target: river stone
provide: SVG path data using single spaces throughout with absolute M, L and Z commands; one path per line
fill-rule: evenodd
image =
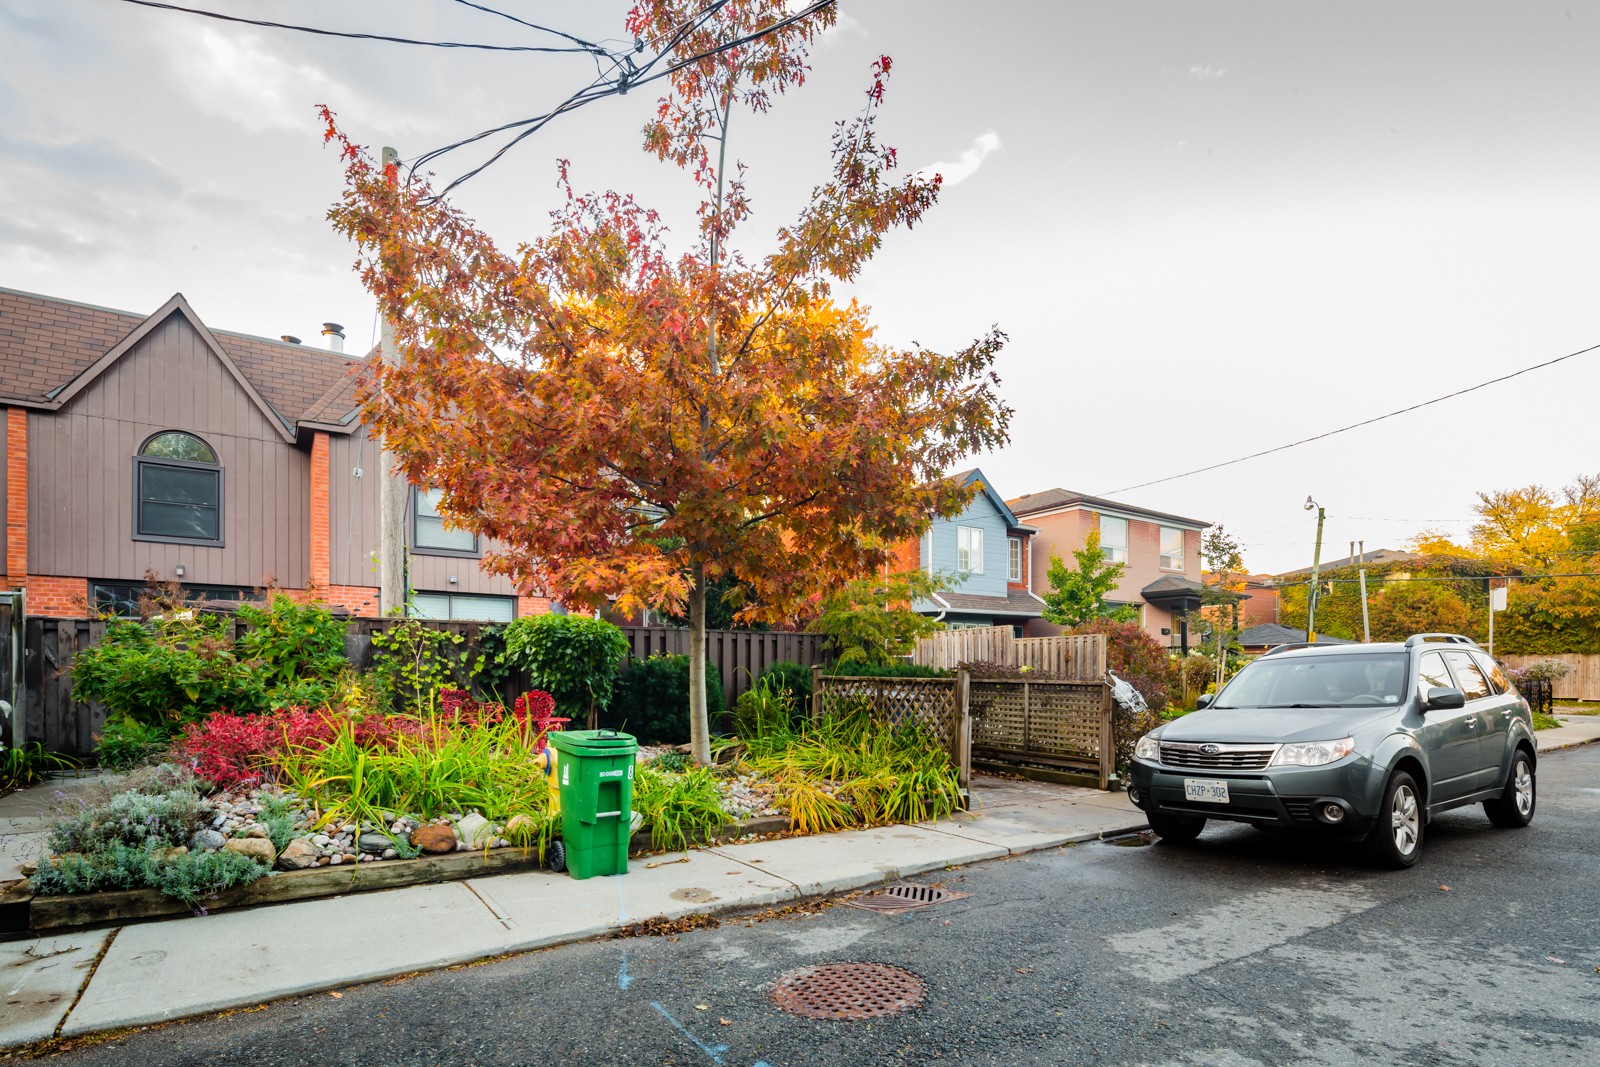
M 277 859 L 277 867 L 286 870 L 299 870 L 315 866 L 320 855 L 320 851 L 309 837 L 300 837 L 289 842 Z
M 190 840 L 190 847 L 196 851 L 213 850 L 222 848 L 226 844 L 227 838 L 215 829 L 202 829 L 194 834 Z
M 452 827 L 430 824 L 420 827 L 411 834 L 411 843 L 425 853 L 447 853 L 455 850 L 457 842 Z
M 498 828 L 481 815 L 474 813 L 463 817 L 455 828 L 458 837 L 472 847 L 484 847 L 498 834 Z
M 393 843 L 388 835 L 377 832 L 368 832 L 360 835 L 358 842 L 359 848 L 362 852 L 380 854 L 385 850 L 391 848 Z
M 277 858 L 277 852 L 270 840 L 263 838 L 246 837 L 228 840 L 224 846 L 225 850 L 236 852 L 247 856 L 269 867 L 273 865 Z
M 244 829 L 239 836 L 246 838 L 259 838 L 266 839 L 270 838 L 268 831 L 263 827 L 257 824 L 253 824 Z

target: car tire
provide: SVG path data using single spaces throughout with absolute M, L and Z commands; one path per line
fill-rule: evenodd
M 1378 866 L 1400 869 L 1412 866 L 1420 856 L 1425 820 L 1425 810 L 1420 789 L 1411 775 L 1402 771 L 1394 774 L 1386 785 L 1376 824 L 1364 842 L 1369 856 Z
M 1186 844 L 1196 839 L 1208 821 L 1203 817 L 1198 817 L 1151 814 L 1148 818 L 1150 828 L 1166 842 L 1173 844 Z
M 1536 809 L 1536 777 L 1532 761 L 1527 752 L 1519 749 L 1514 756 L 1503 794 L 1499 798 L 1483 802 L 1485 811 L 1494 826 L 1504 828 L 1521 828 L 1531 823 Z

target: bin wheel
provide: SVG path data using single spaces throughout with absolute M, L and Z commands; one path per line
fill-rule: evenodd
M 551 841 L 546 851 L 546 861 L 550 870 L 558 873 L 566 870 L 566 860 L 564 842 L 558 838 Z

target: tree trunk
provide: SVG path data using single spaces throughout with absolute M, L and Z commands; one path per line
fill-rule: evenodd
M 706 583 L 703 563 L 695 562 L 692 566 L 692 586 L 689 598 L 689 624 L 690 628 L 689 663 L 690 733 L 691 757 L 697 764 L 708 765 L 711 761 L 707 702 L 706 641 Z

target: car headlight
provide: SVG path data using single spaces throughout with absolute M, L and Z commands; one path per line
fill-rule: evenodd
M 1159 740 L 1151 734 L 1147 734 L 1140 737 L 1136 743 L 1134 751 L 1134 758 L 1146 761 L 1157 762 L 1159 757 Z
M 1271 761 L 1270 766 L 1319 766 L 1331 763 L 1348 756 L 1354 749 L 1353 738 L 1348 737 L 1339 740 L 1283 744 Z

